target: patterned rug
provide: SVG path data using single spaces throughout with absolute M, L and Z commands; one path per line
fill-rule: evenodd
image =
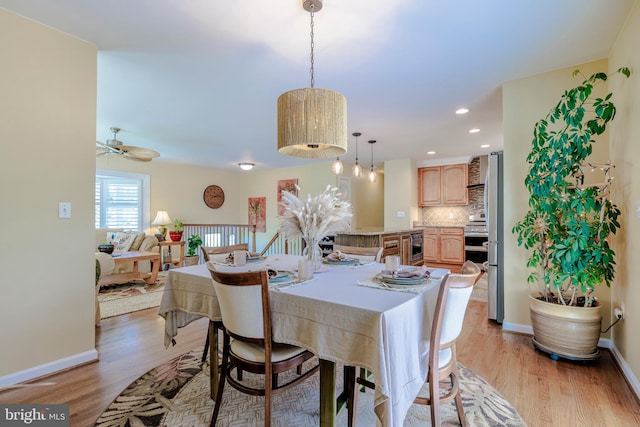
M 153 285 L 149 285 L 141 281 L 114 285 L 109 285 L 101 287 L 98 296 L 102 319 L 116 316 L 159 306 L 165 284 L 166 272 L 159 272 L 156 281 Z
M 168 427 L 185 426 L 193 427 L 209 425 L 214 403 L 209 397 L 209 370 L 208 361 L 201 367 L 200 358 L 203 348 L 198 348 L 151 370 L 135 381 L 116 398 L 96 421 L 95 427 L 136 426 L 164 426 Z M 464 366 L 460 365 L 460 385 L 468 426 L 526 426 L 519 414 L 491 385 Z M 319 426 L 319 378 L 316 374 L 308 380 L 273 398 L 272 407 L 272 425 L 285 427 L 298 426 Z M 263 398 L 245 395 L 228 386 L 225 390 L 220 414 L 217 426 L 263 426 Z M 373 391 L 368 389 L 365 393 L 360 393 L 358 399 L 356 425 L 370 427 L 376 424 L 373 409 Z M 428 406 L 412 405 L 403 426 L 421 426 L 430 425 L 430 412 Z M 454 403 L 442 405 L 442 426 L 459 426 Z M 339 426 L 347 426 L 346 410 L 337 421 Z M 243 379 L 251 382 L 251 374 L 245 371 Z M 341 384 L 342 379 L 338 378 L 337 384 Z M 422 390 L 428 394 L 427 387 Z M 337 372 L 341 372 L 342 368 L 338 367 Z

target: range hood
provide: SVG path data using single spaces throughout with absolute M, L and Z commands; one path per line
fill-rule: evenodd
M 485 183 L 488 166 L 488 155 L 484 155 L 479 157 L 479 163 L 480 169 L 479 178 L 478 182 L 471 183 L 467 187 L 468 189 L 485 187 Z

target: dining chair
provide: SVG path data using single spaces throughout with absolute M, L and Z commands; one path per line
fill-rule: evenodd
M 475 270 L 471 273 L 449 274 L 444 277 L 438 295 L 432 326 L 428 354 L 426 358 L 428 365 L 427 379 L 429 391 L 429 397 L 416 397 L 414 403 L 430 406 L 432 426 L 441 426 L 441 416 L 440 405 L 454 400 L 457 410 L 459 420 L 462 426 L 467 426 L 459 388 L 459 374 L 457 364 L 456 343 L 462 329 L 466 309 L 474 286 L 480 274 L 480 269 L 476 266 L 476 270 L 467 265 L 466 271 Z M 440 395 L 441 382 L 448 377 L 451 383 L 444 395 Z
M 367 248 L 363 247 L 359 247 L 340 245 L 334 245 L 333 248 L 334 251 L 339 251 L 347 255 L 352 258 L 356 258 L 365 263 L 372 262 L 381 262 L 381 258 L 383 249 L 382 247 L 371 247 Z
M 459 389 L 456 347 L 456 342 L 461 332 L 466 309 L 474 286 L 481 272 L 476 264 L 477 271 L 467 264 L 465 271 L 474 271 L 466 274 L 448 274 L 443 277 L 439 290 L 431 328 L 428 354 L 420 356 L 422 360 L 426 360 L 428 367 L 426 382 L 428 383 L 429 397 L 417 396 L 413 403 L 430 406 L 431 418 L 431 426 L 441 426 L 441 416 L 440 405 L 455 400 L 459 420 L 462 426 L 467 426 Z M 451 384 L 448 388 L 444 395 L 440 395 L 441 381 L 450 377 Z M 374 383 L 360 375 L 356 381 L 362 385 L 374 389 Z M 349 394 L 348 399 L 355 399 L 354 392 Z M 440 396 L 433 400 L 432 396 Z
M 461 273 L 464 274 L 477 274 L 476 282 L 478 281 L 481 275 L 482 271 L 482 270 L 478 264 L 472 261 L 468 260 L 466 261 L 465 261 L 461 267 Z
M 205 262 L 212 260 L 210 255 L 224 255 L 224 257 L 220 256 L 215 258 L 220 258 L 220 260 L 224 260 L 229 254 L 236 250 L 242 250 L 249 251 L 248 243 L 239 243 L 241 244 L 223 246 L 209 247 L 201 246 L 201 251 L 202 251 Z
M 231 253 L 235 250 L 248 250 L 248 243 L 240 243 L 242 244 L 212 247 L 200 246 L 203 256 L 204 262 L 215 261 L 224 261 L 228 256 Z M 210 335 L 207 333 L 204 347 L 201 359 L 201 362 L 205 362 L 210 343 Z M 222 328 L 222 323 L 213 321 L 213 327 L 220 329 Z
M 211 426 L 215 426 L 220 409 L 225 382 L 240 392 L 255 396 L 264 396 L 265 417 L 263 426 L 270 426 L 272 396 L 280 393 L 311 377 L 319 368 L 318 363 L 303 372 L 301 364 L 315 356 L 311 352 L 303 348 L 287 344 L 273 342 L 271 332 L 271 317 L 268 279 L 266 270 L 250 272 L 232 273 L 217 271 L 213 262 L 207 262 L 220 306 L 223 325 L 223 348 L 221 372 Z M 264 375 L 264 387 L 253 386 L 234 379 L 231 374 L 234 369 Z M 278 384 L 278 374 L 294 368 L 298 369 L 293 378 L 284 384 Z

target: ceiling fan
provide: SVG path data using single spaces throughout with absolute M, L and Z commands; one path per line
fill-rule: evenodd
M 140 147 L 124 145 L 121 141 L 117 140 L 116 134 L 122 129 L 115 127 L 111 127 L 110 129 L 113 133 L 113 139 L 107 140 L 105 144 L 96 140 L 96 156 L 106 155 L 106 154 L 122 156 L 127 159 L 144 162 L 149 162 L 154 158 L 159 156 L 160 154 L 156 151 Z

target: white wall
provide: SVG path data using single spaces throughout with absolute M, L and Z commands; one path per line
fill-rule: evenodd
M 17 16 L 0 9 L 0 100 L 0 137 L 2 148 L 0 159 L 0 215 L 4 244 L 0 246 L 0 325 L 0 384 L 13 383 L 95 358 L 94 301 L 94 201 L 96 102 L 96 48 L 84 42 Z M 60 201 L 72 202 L 72 219 L 58 219 L 58 205 Z
M 620 231 L 611 239 L 613 248 L 617 254 L 616 278 L 612 290 L 612 301 L 614 306 L 625 305 L 625 319 L 613 328 L 613 340 L 615 348 L 628 365 L 623 365 L 623 370 L 628 369 L 636 378 L 634 385 L 636 394 L 640 395 L 640 351 L 640 341 L 637 336 L 640 325 L 640 264 L 637 257 L 640 252 L 640 219 L 637 211 L 640 200 L 640 51 L 637 44 L 640 39 L 640 2 L 636 2 L 609 58 L 609 71 L 615 70 L 623 66 L 630 67 L 633 73 L 630 79 L 617 77 L 609 80 L 610 90 L 615 93 L 615 104 L 618 110 L 611 131 L 611 157 L 616 167 L 615 178 L 612 193 L 622 212 Z
M 384 216 L 384 229 L 406 229 L 412 227 L 412 221 L 418 220 L 417 194 L 417 166 L 409 159 L 385 161 Z M 398 216 L 398 212 L 402 212 L 405 216 Z

